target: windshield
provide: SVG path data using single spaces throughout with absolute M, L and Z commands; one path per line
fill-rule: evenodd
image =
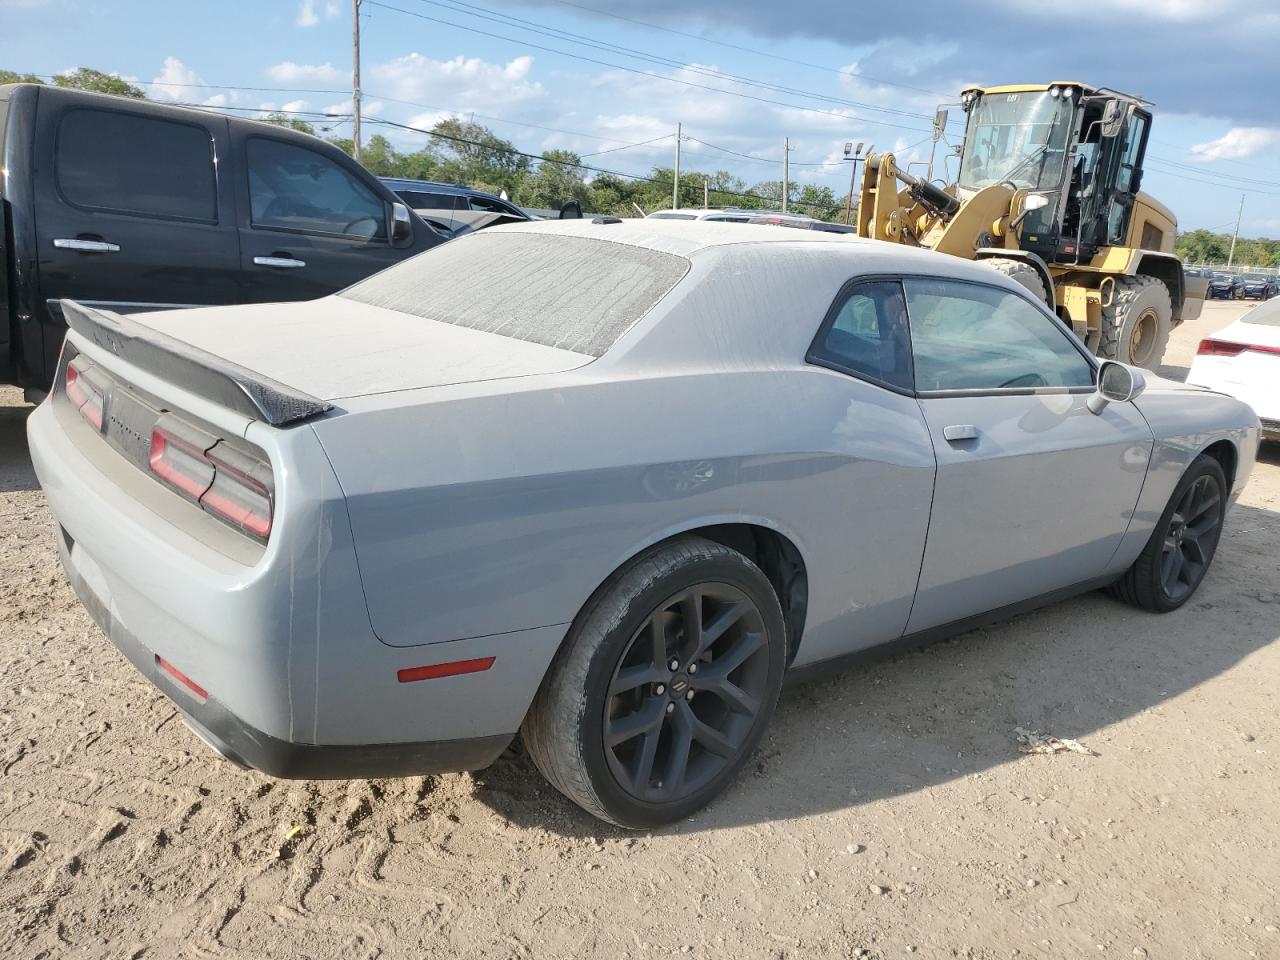
M 1243 323 L 1265 325 L 1275 327 L 1280 327 L 1280 300 L 1272 300 L 1253 308 L 1240 318 Z
M 1052 189 L 1060 186 L 1065 168 L 1066 148 L 1073 114 L 1072 99 L 1051 97 L 1047 91 L 984 95 L 972 108 L 968 122 L 959 182 L 961 188 L 975 190 L 1005 181 L 1026 189 Z
M 1214 279 L 1222 281 L 1229 281 L 1233 279 L 1232 275 L 1221 273 L 1215 273 L 1213 276 Z
M 1246 275 L 1245 280 L 1255 283 L 1261 283 L 1266 282 L 1269 278 L 1259 275 Z

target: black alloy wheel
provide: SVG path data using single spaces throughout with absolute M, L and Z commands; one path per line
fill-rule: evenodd
M 1166 596 L 1173 602 L 1181 602 L 1198 586 L 1207 569 L 1220 533 L 1222 492 L 1213 476 L 1205 474 L 1196 479 L 1185 491 L 1167 525 L 1160 560 L 1161 585 Z
M 699 791 L 736 759 L 768 697 L 771 673 L 762 614 L 742 591 L 727 583 L 700 583 L 662 602 L 632 637 L 610 680 L 602 731 L 608 765 L 620 787 L 643 802 L 679 801 Z

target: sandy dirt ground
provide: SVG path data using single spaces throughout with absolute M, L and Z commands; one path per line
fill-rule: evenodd
M 54 530 L 28 460 L 20 399 L 9 389 L 0 398 L 0 950 L 4 957 L 462 958 L 695 956 L 743 958 L 928 957 L 1280 957 L 1280 445 L 1270 445 L 1229 522 L 1214 568 L 1192 604 L 1171 616 L 1148 616 L 1095 593 L 929 649 L 787 691 L 761 751 L 725 798 L 675 828 L 637 836 L 605 828 L 553 793 L 517 748 L 484 773 L 392 781 L 280 782 L 236 769 L 210 753 L 94 627 L 66 584 L 53 550 Z M 1237 304 L 1212 303 L 1201 319 L 1176 331 L 1166 372 L 1183 376 L 1197 342 L 1239 314 Z M 1021 755 L 1015 737 L 1016 726 L 1083 742 L 1094 754 Z

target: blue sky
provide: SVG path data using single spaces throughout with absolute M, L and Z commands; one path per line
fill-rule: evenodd
M 1086 6 L 1022 0 L 986 0 L 980 5 L 928 0 L 900 4 L 903 16 L 886 18 L 883 6 L 840 0 L 628 0 L 365 0 L 363 23 L 365 112 L 375 118 L 428 126 L 443 115 L 471 115 L 530 153 L 556 147 L 576 150 L 601 167 L 640 175 L 672 159 L 675 123 L 683 122 L 685 169 L 728 169 L 750 182 L 781 177 L 782 139 L 791 137 L 793 178 L 847 190 L 848 167 L 837 160 L 845 140 L 863 140 L 915 160 L 927 157 L 929 116 L 965 84 L 1077 79 L 1142 95 L 1154 102 L 1156 117 L 1144 188 L 1174 209 L 1182 228 L 1231 229 L 1241 194 L 1246 194 L 1243 234 L 1280 236 L 1280 3 L 1271 0 L 1093 0 Z M 144 82 L 152 97 L 240 108 L 349 112 L 351 0 L 224 0 L 218 3 L 62 0 L 0 0 L 0 67 L 46 75 L 84 64 Z M 424 138 L 383 128 L 402 147 L 416 147 Z M 337 120 L 333 133 L 349 136 L 349 122 Z

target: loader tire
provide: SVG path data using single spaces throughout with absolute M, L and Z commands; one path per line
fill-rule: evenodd
M 1049 292 L 1039 271 L 1029 263 L 1011 258 L 995 257 L 980 261 L 998 272 L 1016 281 L 1030 292 L 1042 303 L 1049 305 Z
M 1096 352 L 1098 356 L 1153 370 L 1159 366 L 1167 346 L 1172 326 L 1172 304 L 1168 288 L 1161 280 L 1147 276 L 1116 278 L 1112 304 L 1103 308 Z

